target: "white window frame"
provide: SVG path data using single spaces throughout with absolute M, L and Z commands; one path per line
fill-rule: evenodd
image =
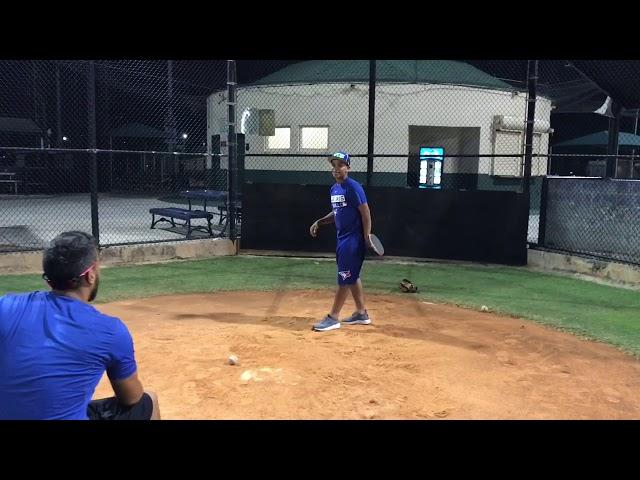
M 289 129 L 289 147 L 285 148 L 278 147 L 276 148 L 271 148 L 269 145 L 269 138 L 272 138 L 270 137 L 265 137 L 265 151 L 287 151 L 291 150 L 291 141 L 293 133 L 293 128 L 289 125 L 281 125 L 275 127 L 275 130 L 281 129 L 285 129 L 285 128 Z
M 311 151 L 319 151 L 323 152 L 328 151 L 330 143 L 330 125 L 302 125 L 298 128 L 300 128 L 300 133 L 299 146 L 300 150 Z M 325 128 L 327 131 L 327 143 L 325 147 L 317 148 L 312 148 L 304 147 L 302 143 L 303 141 L 303 128 L 317 128 L 315 129 Z

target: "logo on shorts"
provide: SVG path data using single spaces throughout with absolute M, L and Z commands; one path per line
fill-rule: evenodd
M 346 271 L 342 271 L 338 272 L 340 276 L 341 276 L 343 280 L 347 280 L 346 279 L 351 277 L 350 269 Z

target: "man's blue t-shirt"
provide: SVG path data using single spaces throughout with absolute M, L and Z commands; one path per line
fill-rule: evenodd
M 130 377 L 137 369 L 132 338 L 125 324 L 117 318 L 104 315 L 91 306 L 79 300 L 49 292 L 34 292 L 26 294 L 10 294 L 0 298 L 0 419 L 87 419 L 87 407 L 105 370 L 111 380 L 120 380 Z
M 331 202 L 335 218 L 335 223 L 337 231 L 337 237 L 339 241 L 355 234 L 363 238 L 364 236 L 361 216 L 358 206 L 367 203 L 366 195 L 361 185 L 356 181 L 348 177 L 342 184 L 338 183 L 332 186 L 330 192 Z

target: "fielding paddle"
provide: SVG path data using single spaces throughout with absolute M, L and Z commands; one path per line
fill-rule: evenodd
M 376 235 L 370 233 L 369 238 L 371 246 L 371 247 L 374 251 L 376 253 L 381 256 L 384 255 L 384 247 L 379 239 Z

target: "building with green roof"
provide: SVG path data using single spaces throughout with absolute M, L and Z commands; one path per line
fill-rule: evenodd
M 374 159 L 373 185 L 406 186 L 408 173 L 415 170 L 419 149 L 426 146 L 444 148 L 445 156 L 443 178 L 443 188 L 475 189 L 480 188 L 511 188 L 521 179 L 523 144 L 527 102 L 525 92 L 464 62 L 444 60 L 377 60 L 376 66 L 375 131 L 374 153 L 385 156 Z M 343 150 L 353 154 L 352 175 L 361 182 L 365 178 L 367 163 L 369 84 L 369 60 L 312 60 L 289 65 L 250 84 L 238 84 L 236 98 L 237 130 L 246 136 L 245 179 L 249 181 L 308 183 L 328 183 L 332 182 L 325 156 L 328 152 Z M 208 99 L 208 148 L 224 142 L 227 129 L 226 90 L 213 92 Z M 551 100 L 538 96 L 533 153 L 548 153 Z M 546 175 L 546 160 L 536 159 L 533 166 L 533 176 Z M 209 163 L 212 168 L 227 168 L 226 158 Z M 509 158 L 491 155 L 515 155 Z

